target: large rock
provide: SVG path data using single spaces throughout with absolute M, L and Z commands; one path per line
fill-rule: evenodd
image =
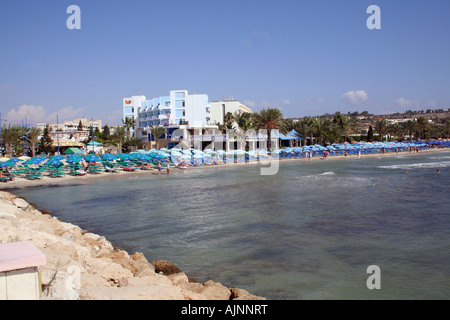
M 5 202 L 0 202 L 0 218 L 5 217 L 9 217 L 16 218 L 17 207 L 15 205 Z
M 111 288 L 103 287 L 102 288 L 94 287 L 84 288 L 80 290 L 80 299 L 83 300 L 184 300 L 184 296 L 180 287 L 172 286 L 145 285 L 145 286 L 109 287 Z
M 214 282 L 210 280 L 202 284 L 198 283 L 182 283 L 180 286 L 186 290 L 199 294 L 208 300 L 230 300 L 231 296 L 230 290 L 221 284 Z
M 243 289 L 235 288 L 230 288 L 231 293 L 231 297 L 229 297 L 233 300 L 266 300 L 265 298 L 261 297 L 251 294 L 247 291 Z
M 131 271 L 123 267 L 119 264 L 114 262 L 110 259 L 104 258 L 94 258 L 88 257 L 84 262 L 83 266 L 87 269 L 88 272 L 99 275 L 105 279 L 109 281 L 118 282 L 119 279 L 129 277 L 134 277 Z
M 17 207 L 22 209 L 25 210 L 29 207 L 29 203 L 28 202 L 21 198 L 17 198 L 13 200 L 13 204 Z
M 182 270 L 177 267 L 173 264 L 167 261 L 161 260 L 156 260 L 158 261 L 153 261 L 150 263 L 154 266 L 156 274 L 157 273 L 161 273 L 167 276 L 173 274 L 182 272 Z

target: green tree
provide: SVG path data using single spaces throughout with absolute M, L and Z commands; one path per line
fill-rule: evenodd
M 275 129 L 279 129 L 283 132 L 284 131 L 283 124 L 283 116 L 281 112 L 278 108 L 264 108 L 258 113 L 253 114 L 254 121 L 256 129 L 263 129 L 267 130 L 268 140 L 267 146 L 269 151 L 271 151 L 271 131 Z
M 382 141 L 384 140 L 384 135 L 386 134 L 387 130 L 387 121 L 384 117 L 383 119 L 377 120 L 375 123 L 375 131 L 379 134 L 381 142 Z
M 77 131 L 83 131 L 83 127 L 81 119 L 80 119 L 77 129 Z
M 131 129 L 135 130 L 134 129 L 134 127 L 136 123 L 136 120 L 134 118 L 130 118 L 128 117 L 124 120 L 122 120 L 123 123 L 126 129 L 127 133 L 127 137 L 129 140 L 131 133 Z
M 2 138 L 5 145 L 6 152 L 12 155 L 14 146 L 18 145 L 19 139 L 22 134 L 22 128 L 18 126 L 4 125 L 2 128 Z
M 161 126 L 152 126 L 151 129 L 151 133 L 154 138 L 155 138 L 156 144 L 156 149 L 159 149 L 159 141 L 161 137 L 167 133 L 167 129 Z
M 233 118 L 233 114 L 231 112 L 227 112 L 225 115 L 224 120 L 224 125 L 227 127 L 225 128 L 230 130 L 233 129 L 233 123 L 234 119 Z
M 307 137 L 310 137 L 311 142 L 311 136 L 313 139 L 314 133 L 314 128 L 312 125 L 312 121 L 309 117 L 305 117 L 296 122 L 294 127 L 295 131 L 303 135 L 303 145 L 306 145 Z
M 244 132 L 245 132 L 252 128 L 253 124 L 252 120 L 251 119 L 251 113 L 245 112 L 241 113 L 243 112 L 236 111 L 233 115 L 233 119 L 241 130 Z
M 118 126 L 114 131 L 114 132 L 111 137 L 112 137 L 113 141 L 114 141 L 118 144 L 119 148 L 119 149 L 122 153 L 122 144 L 126 136 L 126 130 L 124 126 Z
M 138 149 L 142 148 L 142 142 L 139 138 L 135 137 L 131 137 L 129 138 L 128 138 L 124 141 L 123 146 L 128 151 L 130 151 L 131 147 L 135 147 Z
M 367 135 L 367 142 L 372 142 L 374 141 L 374 137 L 373 128 L 370 124 Z
M 418 138 L 421 139 L 425 139 L 427 136 L 428 131 L 430 127 L 430 125 L 428 121 L 425 117 L 422 116 L 417 119 L 417 126 Z
M 31 128 L 30 128 L 27 135 L 28 139 L 31 144 L 32 151 L 32 155 L 33 157 L 35 156 L 36 146 L 38 143 L 38 137 L 41 136 L 42 132 L 41 128 L 33 127 Z
M 50 136 L 49 133 L 49 129 L 48 125 L 44 128 L 43 133 L 38 146 L 38 152 L 40 153 L 51 154 L 54 152 L 53 141 Z
M 412 137 L 417 128 L 417 122 L 414 120 L 408 120 L 405 124 L 405 130 L 407 130 L 409 137 L 410 142 L 412 139 Z
M 109 126 L 106 124 L 103 128 L 102 135 L 102 139 L 106 141 L 106 140 L 110 140 L 111 137 L 110 130 Z

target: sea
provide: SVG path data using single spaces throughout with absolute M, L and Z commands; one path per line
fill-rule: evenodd
M 210 279 L 227 287 L 237 287 L 271 300 L 380 299 L 450 299 L 450 150 L 435 152 L 405 153 L 374 156 L 350 157 L 341 159 L 280 161 L 276 175 L 261 175 L 262 165 L 234 165 L 190 168 L 186 170 L 172 169 L 170 175 L 149 173 L 110 176 L 100 179 L 81 180 L 75 185 L 19 189 L 12 191 L 64 221 L 78 225 L 83 229 L 104 236 L 115 245 L 131 253 L 142 252 L 149 261 L 166 260 L 176 265 L 190 277 L 202 282 Z

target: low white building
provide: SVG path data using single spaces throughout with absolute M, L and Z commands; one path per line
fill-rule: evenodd
M 242 103 L 237 100 L 232 99 L 228 100 L 224 100 L 220 101 L 212 101 L 210 104 L 211 123 L 215 123 L 224 124 L 225 115 L 229 112 L 233 114 L 236 112 L 245 113 L 253 113 L 253 111 Z

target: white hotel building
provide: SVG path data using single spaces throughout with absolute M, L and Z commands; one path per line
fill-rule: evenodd
M 224 119 L 224 115 L 228 112 L 234 113 L 236 111 L 253 113 L 252 111 L 237 100 L 209 102 L 208 94 L 189 94 L 187 90 L 172 90 L 168 96 L 161 96 L 157 98 L 149 99 L 142 95 L 123 99 L 123 121 L 127 118 L 134 118 L 136 122 L 134 132 L 134 136 L 140 138 L 142 142 L 149 142 L 154 140 L 150 133 L 151 126 L 164 126 L 169 130 L 165 138 L 170 139 L 173 131 L 177 129 L 189 130 L 191 135 L 202 134 L 205 130 L 218 128 L 216 123 L 223 123 Z

